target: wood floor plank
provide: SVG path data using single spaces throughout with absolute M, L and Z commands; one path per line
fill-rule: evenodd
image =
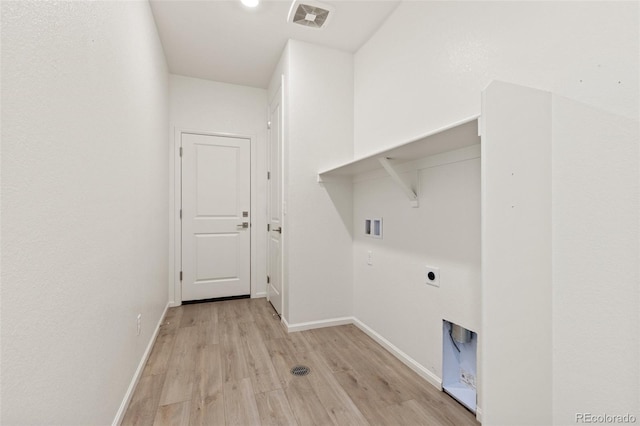
M 220 345 L 208 345 L 198 349 L 194 378 L 194 389 L 197 395 L 204 396 L 214 395 L 222 391 L 223 385 L 222 358 Z
M 300 426 L 321 426 L 334 424 L 327 411 L 313 389 L 307 377 L 299 377 L 289 383 L 289 386 L 284 390 L 293 413 Z
M 224 384 L 224 395 L 225 413 L 226 425 L 235 425 L 239 426 L 256 425 L 260 425 L 260 418 L 250 378 L 246 378 L 239 381 L 228 382 Z
M 425 408 L 424 404 L 421 404 L 414 400 L 410 400 L 399 404 L 385 407 L 383 410 L 386 414 L 386 424 L 407 424 L 418 425 L 441 426 L 454 426 L 479 425 L 474 419 L 466 419 L 458 417 L 455 413 L 449 413 L 445 411 L 430 411 Z
M 366 378 L 361 377 L 354 371 L 346 371 L 344 372 L 335 373 L 336 379 L 354 402 L 360 411 L 371 425 L 383 425 L 387 423 L 386 412 L 382 409 L 386 406 L 391 405 L 383 393 L 378 392 Z
M 184 401 L 177 403 L 161 406 L 159 407 L 153 424 L 155 426 L 189 426 L 190 406 L 190 401 Z
M 242 342 L 240 335 L 239 327 L 238 323 L 231 321 L 226 321 L 221 323 L 220 338 L 220 344 L 222 357 L 223 373 L 223 378 L 225 382 L 237 381 L 249 377 L 249 372 Z
M 200 319 L 201 323 L 199 324 L 200 330 L 199 329 L 201 343 L 208 345 L 215 345 L 220 343 L 219 336 L 220 338 L 219 314 L 219 310 L 216 303 L 207 303 L 202 305 L 202 310 L 200 314 Z
M 181 320 L 183 312 L 182 307 L 172 307 L 167 309 L 167 312 L 163 321 L 160 327 L 159 334 L 166 333 L 176 330 L 180 325 Z
M 159 403 L 164 379 L 164 375 L 150 375 L 141 378 L 138 383 L 122 422 L 121 426 L 134 426 L 149 425 L 153 423 Z
M 237 329 L 238 335 L 241 341 L 246 341 L 255 342 L 253 341 L 261 342 L 264 340 L 257 327 L 256 323 L 247 322 L 242 323 L 237 323 Z
M 183 309 L 183 313 L 180 324 L 180 327 L 189 327 L 196 326 L 207 320 L 205 314 L 205 308 L 203 308 L 204 304 L 190 304 L 181 306 Z
M 356 405 L 351 399 L 348 394 L 336 379 L 326 362 L 323 355 L 316 351 L 305 353 L 302 362 L 311 369 L 311 373 L 306 377 L 309 381 L 314 391 L 323 405 L 325 409 L 334 423 L 340 425 L 368 425 L 367 421 Z
M 231 304 L 233 308 L 235 315 L 235 320 L 241 323 L 248 322 L 255 322 L 255 318 L 253 314 L 252 306 L 258 299 L 240 299 Z
M 280 380 L 282 388 L 286 388 L 294 378 L 294 376 L 290 374 L 290 370 L 296 365 L 299 364 L 299 358 L 296 357 L 297 353 L 293 351 L 293 347 L 287 339 L 283 338 L 264 341 L 275 371 Z
M 191 399 L 193 387 L 193 379 L 195 371 L 195 367 L 197 336 L 197 327 L 185 327 L 178 329 L 171 357 L 168 366 L 160 403 L 160 405 L 166 405 L 184 401 Z
M 277 316 L 274 315 L 276 312 L 272 305 L 265 298 L 261 299 L 250 299 L 248 307 L 251 311 L 255 320 L 258 320 L 259 317 L 264 319 L 269 318 L 274 319 L 278 322 Z
M 325 328 L 318 328 L 320 329 L 315 329 L 300 331 L 299 333 L 303 334 L 308 342 L 311 346 L 313 350 L 319 350 L 326 346 L 327 343 L 331 340 L 330 335 Z
M 261 422 L 263 426 L 285 426 L 289 425 L 293 426 L 298 425 L 290 406 L 285 393 L 281 388 L 273 391 L 261 393 L 256 395 L 256 400 Z
M 232 322 L 237 323 L 235 320 L 235 312 L 232 306 L 235 301 L 222 301 L 216 303 L 218 311 L 219 321 L 221 322 L 228 323 Z
M 159 333 L 157 337 L 147 362 L 143 371 L 143 376 L 162 374 L 166 373 L 169 361 L 175 341 L 176 334 L 175 330 L 171 332 Z
M 394 404 L 394 405 L 383 407 L 381 410 L 383 419 L 380 425 L 386 425 L 405 424 L 419 426 L 423 425 L 436 426 L 441 426 L 438 420 L 422 416 L 417 412 L 415 411 L 413 406 L 405 406 L 401 404 Z
M 225 322 L 241 323 L 246 322 L 255 322 L 252 312 L 249 308 L 250 299 L 241 299 L 237 300 L 232 300 L 219 302 L 219 320 Z
M 414 386 L 423 387 L 435 394 L 441 392 L 419 377 L 405 365 L 365 334 L 353 325 L 336 327 L 336 333 L 344 335 L 351 343 L 350 350 L 351 356 L 366 360 L 366 362 L 352 363 L 354 371 L 358 372 L 361 376 L 367 377 L 383 391 L 389 392 L 390 403 L 396 403 L 417 398 L 423 393 Z
M 271 305 L 263 299 L 263 300 L 255 302 L 249 305 L 250 310 L 251 309 L 256 326 L 264 340 L 283 338 L 287 335 L 282 326 L 279 318 Z
M 250 323 L 241 323 L 239 326 L 245 359 L 247 363 L 247 367 L 254 389 L 256 393 L 262 393 L 281 388 L 282 386 L 278 375 L 275 370 L 267 348 L 255 326 Z
M 222 357 L 219 345 L 206 345 L 198 348 L 194 378 L 194 388 L 191 403 L 190 425 L 209 425 L 224 424 L 225 420 L 224 413 L 223 383 L 222 370 Z
M 400 362 L 398 359 L 363 332 L 354 325 L 343 325 L 335 328 L 335 332 L 340 335 L 345 339 L 351 342 L 364 353 L 368 354 L 368 358 L 379 364 L 385 364 L 389 362 Z
M 213 302 L 211 303 L 204 303 L 200 304 L 202 310 L 201 315 L 201 320 L 211 322 L 217 322 L 219 318 L 219 308 L 220 304 Z
M 285 337 L 291 342 L 292 347 L 294 351 L 300 353 L 309 352 L 313 350 L 312 345 L 308 341 L 303 333 L 297 332 L 288 333 Z
M 327 364 L 333 372 L 352 370 L 353 368 L 352 364 L 348 361 L 349 355 L 345 348 L 345 344 L 331 328 L 323 328 L 321 329 L 311 330 L 303 336 L 308 339 L 309 346 L 313 347 L 315 352 L 322 353 Z M 311 341 L 309 342 L 309 336 Z
M 434 405 L 424 404 L 414 400 L 402 402 L 401 407 L 405 410 L 415 413 L 418 419 L 429 419 L 429 422 L 445 426 L 451 426 L 478 425 L 475 418 L 468 410 L 460 410 L 460 406 L 452 400 L 447 402 L 445 399 L 442 405 Z
M 221 391 L 220 393 L 204 397 L 194 397 L 191 401 L 190 425 L 204 426 L 217 425 L 225 425 L 224 393 Z
M 351 353 L 356 357 L 368 357 L 367 362 L 357 363 L 353 363 L 356 372 L 367 379 L 372 386 L 380 394 L 385 396 L 384 401 L 390 404 L 409 400 L 416 397 L 416 391 L 407 383 L 419 383 L 430 388 L 435 392 L 440 392 L 417 375 L 396 358 L 390 359 L 385 358 L 383 363 L 371 355 L 371 351 L 362 351 L 352 348 Z M 410 375 L 399 374 L 398 370 L 406 371 Z M 378 345 L 374 341 L 373 344 Z

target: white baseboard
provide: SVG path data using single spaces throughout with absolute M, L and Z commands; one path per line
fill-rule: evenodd
M 289 325 L 287 321 L 283 315 L 281 315 L 280 320 L 281 318 L 281 323 L 280 321 L 281 326 L 285 329 L 285 331 L 289 332 Z
M 147 347 L 140 361 L 121 404 L 112 424 L 112 426 L 117 426 L 121 424 L 136 387 L 141 376 L 156 340 L 160 327 L 164 320 L 168 309 L 172 304 L 170 301 L 166 306 L 159 320 Z
M 476 418 L 479 423 L 482 423 L 482 410 L 481 408 L 477 406 L 476 409 Z
M 266 298 L 267 296 L 267 292 L 258 292 L 252 295 L 251 294 L 251 298 Z
M 353 323 L 361 330 L 373 339 L 406 365 L 428 382 L 440 390 L 442 390 L 442 381 L 441 379 L 398 348 L 382 336 L 365 324 L 356 318 L 353 318 Z
M 355 321 L 353 317 L 342 317 L 331 319 L 291 324 L 289 324 L 283 317 L 282 320 L 283 324 L 285 325 L 288 332 L 294 332 L 307 330 L 341 325 L 351 324 Z

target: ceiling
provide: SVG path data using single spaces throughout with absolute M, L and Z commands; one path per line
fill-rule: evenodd
M 325 28 L 319 29 L 288 23 L 286 19 L 293 0 L 262 0 L 256 9 L 245 8 L 238 0 L 149 0 L 171 73 L 229 83 L 262 88 L 266 88 L 288 39 L 295 39 L 345 51 L 354 52 L 365 43 L 397 6 L 401 0 L 348 1 L 340 0 L 321 1 L 335 8 L 333 15 Z

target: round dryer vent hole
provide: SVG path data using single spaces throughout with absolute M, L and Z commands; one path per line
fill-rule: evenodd
M 310 372 L 310 368 L 306 366 L 299 365 L 294 367 L 290 370 L 290 371 L 292 375 L 297 376 L 305 376 L 309 374 Z

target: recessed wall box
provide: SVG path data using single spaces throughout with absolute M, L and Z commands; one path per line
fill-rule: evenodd
M 370 219 L 368 217 L 365 221 L 365 229 L 364 231 L 366 236 L 369 236 L 375 238 L 382 238 L 382 225 L 383 223 L 382 218 L 374 218 Z
M 476 380 L 477 374 L 477 335 L 476 333 L 461 326 L 443 319 L 443 373 L 442 384 L 443 390 L 475 414 L 477 406 Z

